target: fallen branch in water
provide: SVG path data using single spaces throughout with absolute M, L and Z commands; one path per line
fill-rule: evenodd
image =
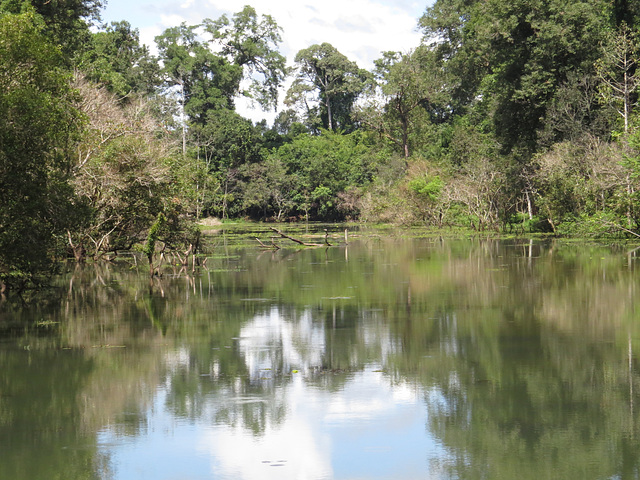
M 307 243 L 300 240 L 287 235 L 273 227 L 270 227 L 274 232 L 278 233 L 281 237 L 286 238 L 294 242 L 304 246 L 315 247 L 324 246 L 324 244 L 311 243 Z
M 602 221 L 603 224 L 606 225 L 619 229 L 623 231 L 631 234 L 637 237 L 640 237 L 640 234 L 614 223 L 606 221 Z
M 262 248 L 267 249 L 272 249 L 279 250 L 280 248 L 281 247 L 277 245 L 273 239 L 276 237 L 272 237 L 271 243 L 273 244 L 269 245 L 268 245 L 264 243 L 258 238 L 256 236 L 256 239 Z
M 329 233 L 328 229 L 324 229 L 325 234 L 324 237 L 324 243 L 309 243 L 299 239 L 286 234 L 279 230 L 273 227 L 270 227 L 271 230 L 279 235 L 280 237 L 285 238 L 300 245 L 308 247 L 321 247 L 323 246 L 332 247 L 335 245 L 329 241 Z M 271 237 L 271 246 L 265 243 L 256 237 L 255 240 L 259 243 L 262 248 L 267 249 L 272 249 L 279 250 L 281 247 L 275 243 L 274 239 L 279 237 Z M 347 231 L 345 228 L 345 245 L 348 245 L 348 240 Z

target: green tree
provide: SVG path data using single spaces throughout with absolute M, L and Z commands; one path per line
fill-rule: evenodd
M 622 24 L 616 32 L 607 35 L 602 47 L 602 56 L 596 64 L 597 72 L 600 81 L 600 92 L 603 102 L 614 106 L 623 120 L 623 129 L 625 135 L 629 132 L 632 110 L 637 100 L 637 90 L 640 85 L 640 73 L 638 69 L 638 60 L 640 56 L 640 45 L 634 33 L 626 24 Z
M 121 97 L 126 97 L 132 93 L 145 94 L 152 94 L 160 84 L 160 67 L 156 58 L 152 56 L 146 46 L 140 44 L 138 29 L 134 29 L 127 21 L 113 22 L 102 31 L 92 34 L 90 45 L 79 60 L 79 67 L 91 81 L 103 84 L 112 92 Z
M 202 200 L 201 211 L 206 215 L 220 215 L 226 218 L 234 208 L 242 208 L 234 202 L 239 196 L 241 175 L 239 170 L 244 166 L 261 161 L 263 157 L 262 146 L 262 137 L 251 121 L 231 110 L 224 109 L 210 111 L 207 116 L 207 121 L 202 125 L 194 124 L 189 133 L 191 148 L 188 153 L 196 162 L 201 173 L 197 184 Z
M 259 212 L 258 216 L 265 220 L 272 214 L 276 221 L 281 221 L 294 208 L 293 193 L 295 189 L 295 176 L 287 173 L 285 164 L 278 158 L 273 156 L 262 162 L 248 165 L 244 168 L 245 184 L 243 188 L 243 208 L 250 213 L 255 209 Z
M 297 209 L 307 217 L 310 214 L 316 218 L 326 220 L 342 219 L 343 215 L 339 208 L 339 195 L 352 186 L 361 186 L 367 184 L 373 176 L 374 165 L 370 153 L 373 144 L 365 133 L 359 131 L 349 134 L 342 134 L 325 130 L 319 135 L 300 134 L 290 143 L 284 145 L 271 154 L 286 164 L 287 172 L 295 177 L 295 188 L 292 193 Z
M 241 94 L 249 95 L 265 108 L 276 105 L 278 92 L 286 74 L 285 58 L 276 50 L 281 40 L 280 29 L 272 17 L 264 15 L 260 21 L 253 7 L 246 7 L 240 12 L 235 14 L 231 20 L 224 15 L 217 20 L 205 19 L 202 25 L 189 26 L 185 24 L 167 29 L 156 40 L 164 68 L 167 87 L 178 89 L 184 111 L 192 122 L 205 125 L 208 110 L 234 109 L 234 99 Z M 241 82 L 244 78 L 250 80 L 251 86 L 248 91 L 241 90 Z M 200 37 L 197 32 L 203 26 L 205 35 Z
M 286 59 L 277 49 L 281 39 L 281 29 L 270 15 L 264 15 L 259 19 L 254 8 L 246 5 L 242 11 L 234 14 L 231 20 L 225 15 L 216 20 L 205 19 L 203 24 L 206 30 L 212 37 L 212 43 L 222 46 L 222 53 L 231 64 L 242 67 L 245 71 L 243 77 L 251 80 L 251 85 L 248 91 L 242 93 L 255 100 L 262 108 L 277 107 L 278 91 L 287 74 Z M 254 77 L 257 73 L 259 78 Z
M 199 26 L 188 26 L 184 23 L 177 27 L 171 27 L 155 38 L 164 67 L 164 71 L 166 86 L 172 89 L 177 88 L 182 109 L 192 122 L 202 125 L 206 124 L 208 110 L 233 109 L 233 99 L 238 94 L 242 73 L 242 68 L 227 61 L 224 57 L 211 52 L 204 41 L 198 38 L 196 31 Z
M 359 118 L 364 124 L 378 132 L 394 144 L 407 159 L 411 155 L 410 140 L 417 123 L 430 122 L 430 116 L 434 115 L 438 105 L 443 105 L 449 100 L 446 90 L 446 83 L 444 73 L 438 64 L 433 61 L 434 51 L 423 46 L 410 53 L 385 52 L 382 58 L 375 62 L 374 77 L 378 88 L 373 89 L 372 97 L 367 105 L 359 111 Z
M 525 161 L 539 148 L 539 134 L 545 123 L 547 110 L 559 87 L 565 83 L 570 72 L 593 73 L 593 66 L 600 53 L 592 47 L 598 44 L 609 23 L 609 5 L 602 0 L 586 0 L 571 2 L 566 0 L 506 1 L 468 2 L 457 0 L 438 0 L 420 20 L 425 33 L 425 41 L 433 45 L 440 57 L 457 77 L 453 107 L 467 109 L 472 108 L 491 120 L 490 126 L 501 144 L 504 152 L 514 152 Z
M 66 62 L 70 62 L 89 42 L 90 33 L 89 28 L 93 23 L 100 20 L 100 11 L 107 2 L 103 0 L 0 0 L 0 12 L 7 12 L 16 14 L 34 9 L 44 20 L 44 27 L 43 32 L 49 39 L 52 44 L 61 46 L 62 51 Z
M 76 107 L 77 98 L 70 86 L 69 79 L 60 51 L 49 43 L 44 32 L 44 25 L 33 11 L 17 14 L 0 14 L 0 282 L 10 287 L 21 288 L 42 274 L 49 272 L 52 266 L 52 254 L 59 238 L 73 222 L 71 211 L 73 195 L 68 182 L 74 141 L 82 125 L 82 118 Z
M 356 63 L 351 61 L 328 43 L 322 43 L 299 51 L 295 58 L 297 69 L 294 81 L 287 93 L 285 104 L 290 105 L 296 105 L 306 113 L 307 123 L 316 129 L 320 127 L 333 131 L 340 129 L 347 130 L 352 127 L 352 109 L 355 101 L 363 91 L 368 75 L 366 71 L 359 69 Z

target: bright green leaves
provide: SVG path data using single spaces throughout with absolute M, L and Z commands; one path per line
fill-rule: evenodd
M 443 188 L 444 184 L 440 177 L 437 175 L 431 178 L 427 177 L 419 177 L 411 180 L 408 185 L 411 190 L 416 194 L 428 200 L 433 201 L 437 200 Z

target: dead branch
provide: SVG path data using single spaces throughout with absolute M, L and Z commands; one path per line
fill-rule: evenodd
M 270 227 L 273 231 L 280 235 L 281 237 L 286 238 L 294 242 L 304 246 L 314 247 L 323 246 L 323 244 L 310 243 L 306 243 L 298 239 L 296 239 L 288 235 L 287 235 L 273 227 Z
M 260 239 L 256 237 L 256 239 L 260 245 L 262 247 L 266 249 L 271 249 L 272 247 L 263 243 Z
M 631 234 L 637 237 L 640 237 L 640 234 L 637 233 L 633 231 L 623 227 L 620 225 L 610 222 L 606 221 L 602 221 L 603 224 L 609 226 L 619 229 L 623 231 Z

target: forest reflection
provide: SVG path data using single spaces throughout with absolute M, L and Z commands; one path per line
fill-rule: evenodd
M 640 478 L 638 411 L 640 322 L 635 308 L 639 285 L 633 248 L 535 241 L 465 240 L 384 238 L 371 236 L 357 240 L 349 247 L 266 252 L 240 246 L 210 255 L 206 266 L 194 272 L 169 269 L 151 283 L 132 259 L 120 264 L 76 267 L 60 278 L 60 295 L 27 307 L 6 301 L 1 305 L 0 443 L 3 453 L 0 478 L 57 478 L 44 473 L 58 472 L 61 478 L 121 478 L 124 467 L 133 468 L 158 445 L 191 472 L 215 471 L 219 478 L 267 478 L 266 474 L 287 478 L 337 478 L 354 472 L 369 478 L 394 478 L 403 465 L 403 478 Z M 160 458 L 155 464 L 157 478 L 168 478 L 172 467 Z M 172 449 L 177 437 L 191 449 Z

